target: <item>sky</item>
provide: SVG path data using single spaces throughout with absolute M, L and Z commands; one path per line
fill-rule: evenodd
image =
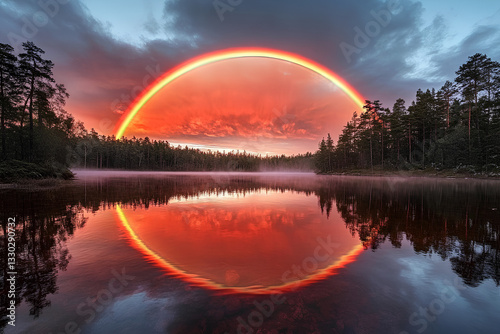
M 495 60 L 500 60 L 500 2 L 491 0 L 471 1 L 360 0 L 356 1 L 302 0 L 174 0 L 116 1 L 39 0 L 20 1 L 9 0 L 0 2 L 0 42 L 12 44 L 19 53 L 21 43 L 29 39 L 46 51 L 45 57 L 55 62 L 54 77 L 66 86 L 70 95 L 65 109 L 100 134 L 113 135 L 133 100 L 162 74 L 194 57 L 226 48 L 259 47 L 276 49 L 300 55 L 326 67 L 344 79 L 367 100 L 380 99 L 385 107 L 391 107 L 397 98 L 404 98 L 409 106 L 418 88 L 440 88 L 446 80 L 453 80 L 455 71 L 474 53 L 484 53 Z M 216 150 L 243 150 L 255 153 L 292 154 L 315 150 L 319 140 L 329 132 L 335 140 L 354 111 L 360 112 L 348 97 L 323 79 L 299 66 L 274 60 L 245 59 L 225 61 L 194 70 L 163 89 L 136 116 L 125 134 L 167 140 L 171 143 Z

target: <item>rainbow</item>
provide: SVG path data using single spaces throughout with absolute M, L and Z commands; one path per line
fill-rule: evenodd
M 134 118 L 140 110 L 153 96 L 170 83 L 185 74 L 199 67 L 224 60 L 231 59 L 249 57 L 255 57 L 268 58 L 286 61 L 296 64 L 312 71 L 324 77 L 340 88 L 344 92 L 363 110 L 363 98 L 357 91 L 339 76 L 327 68 L 308 59 L 295 54 L 277 50 L 260 48 L 240 48 L 236 49 L 228 49 L 202 55 L 177 66 L 164 74 L 148 87 L 144 91 L 131 105 L 117 125 L 115 137 L 119 139 L 124 136 L 126 130 Z

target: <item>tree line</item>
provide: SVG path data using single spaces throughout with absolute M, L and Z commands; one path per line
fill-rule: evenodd
M 100 135 L 93 128 L 88 134 L 85 130 L 82 136 L 78 137 L 73 149 L 68 157 L 72 166 L 80 168 L 110 169 L 146 170 L 165 171 L 276 171 L 281 170 L 312 171 L 313 154 L 309 153 L 290 156 L 282 155 L 278 156 L 270 155 L 263 156 L 249 153 L 245 151 L 233 151 L 225 152 L 195 149 L 188 147 L 174 146 L 165 140 L 152 140 L 148 137 L 142 138 L 125 138 L 117 139 L 113 136 Z
M 414 101 L 407 108 L 403 99 L 398 99 L 391 109 L 383 107 L 379 100 L 366 100 L 364 111 L 359 114 L 355 112 L 350 121 L 346 124 L 335 146 L 330 135 L 319 143 L 319 148 L 315 156 L 315 165 L 317 170 L 322 173 L 359 169 L 424 169 L 428 168 L 441 169 L 450 169 L 479 172 L 500 171 L 500 64 L 483 54 L 476 53 L 456 71 L 456 77 L 453 82 L 448 81 L 439 89 L 418 90 Z

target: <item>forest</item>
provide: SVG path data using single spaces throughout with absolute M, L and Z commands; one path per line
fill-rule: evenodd
M 313 154 L 309 153 L 290 156 L 283 155 L 279 156 L 266 156 L 251 154 L 244 151 L 231 151 L 227 152 L 213 151 L 205 151 L 188 147 L 174 146 L 163 140 L 151 140 L 147 137 L 143 138 L 122 138 L 118 140 L 111 136 L 100 135 L 92 129 L 90 133 L 86 133 L 76 141 L 76 145 L 68 157 L 71 166 L 76 166 L 80 168 L 142 170 L 169 171 L 274 171 L 282 170 L 293 171 L 312 171 Z
M 398 99 L 391 108 L 384 108 L 379 100 L 367 100 L 361 113 L 354 112 L 351 120 L 346 124 L 335 145 L 330 135 L 321 141 L 315 156 L 315 165 L 318 171 L 324 173 L 354 170 L 413 170 L 417 169 L 450 170 L 474 174 L 500 173 L 500 64 L 483 54 L 478 54 L 469 57 L 468 61 L 457 70 L 454 82 L 446 81 L 440 89 L 417 90 L 415 100 L 407 108 L 404 99 Z
M 114 169 L 172 171 L 315 171 L 319 173 L 332 173 L 356 170 L 423 170 L 427 169 L 461 171 L 473 173 L 499 173 L 500 163 L 500 65 L 483 54 L 474 54 L 457 70 L 454 82 L 448 81 L 439 89 L 417 90 L 416 100 L 406 107 L 404 100 L 398 99 L 392 109 L 384 108 L 379 100 L 367 101 L 362 112 L 355 111 L 351 120 L 347 123 L 335 144 L 330 135 L 321 141 L 317 152 L 286 156 L 262 156 L 240 151 L 223 152 L 202 150 L 171 145 L 168 141 L 145 138 L 117 138 L 99 134 L 93 128 L 89 131 L 64 108 L 69 95 L 64 85 L 55 81 L 53 74 L 54 62 L 44 58 L 44 51 L 31 42 L 24 42 L 22 51 L 17 55 L 9 44 L 0 44 L 0 181 L 5 182 L 23 178 L 72 177 L 71 168 Z

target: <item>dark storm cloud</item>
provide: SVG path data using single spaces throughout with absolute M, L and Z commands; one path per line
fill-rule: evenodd
M 198 47 L 208 50 L 253 45 L 281 49 L 301 54 L 327 66 L 345 78 L 367 98 L 380 98 L 389 106 L 398 97 L 403 97 L 410 102 L 418 88 L 440 87 L 446 79 L 453 80 L 455 72 L 468 56 L 480 51 L 498 55 L 500 48 L 492 36 L 498 36 L 499 30 L 495 27 L 479 27 L 456 48 L 448 51 L 443 49 L 443 42 L 449 37 L 444 18 L 438 16 L 429 24 L 425 25 L 422 15 L 424 8 L 420 2 L 407 0 L 387 1 L 360 0 L 356 1 L 333 1 L 329 0 L 297 1 L 282 0 L 276 1 L 259 0 L 207 1 L 168 1 L 165 6 L 165 14 L 174 18 L 164 25 L 164 29 L 196 37 Z M 349 45 L 355 48 L 355 52 L 343 52 L 341 45 Z M 385 16 L 389 11 L 391 15 L 388 22 Z
M 426 41 L 426 27 L 422 26 L 421 14 L 423 9 L 421 3 L 409 1 L 377 1 L 367 0 L 343 2 L 326 0 L 304 1 L 232 1 L 241 4 L 219 15 L 212 1 L 168 1 L 165 7 L 166 14 L 175 13 L 174 20 L 165 25 L 165 29 L 177 31 L 197 36 L 197 44 L 206 49 L 217 49 L 230 47 L 254 45 L 280 49 L 301 54 L 327 66 L 344 77 L 367 97 L 379 94 L 390 96 L 382 92 L 388 90 L 393 97 L 395 89 L 403 91 L 409 85 L 413 91 L 416 82 L 404 78 L 405 74 L 412 71 L 412 65 L 407 61 Z M 432 28 L 435 35 L 440 31 Z M 342 45 L 347 45 L 347 49 L 342 50 Z M 417 84 L 424 83 L 421 79 Z
M 71 96 L 68 109 L 78 117 L 86 121 L 99 132 L 109 133 L 114 129 L 109 125 L 116 122 L 120 115 L 116 114 L 117 109 L 123 108 L 143 89 L 159 75 L 178 63 L 179 59 L 188 58 L 196 54 L 191 48 L 179 41 L 171 42 L 158 40 L 150 42 L 144 49 L 113 38 L 104 25 L 92 17 L 86 8 L 80 2 L 62 0 L 50 1 L 25 1 L 21 2 L 9 1 L 0 4 L 0 26 L 1 30 L 0 41 L 16 46 L 17 51 L 21 51 L 21 43 L 29 39 L 46 51 L 46 57 L 55 63 L 54 73 L 57 80 L 66 85 Z M 40 4 L 50 3 L 49 8 Z

